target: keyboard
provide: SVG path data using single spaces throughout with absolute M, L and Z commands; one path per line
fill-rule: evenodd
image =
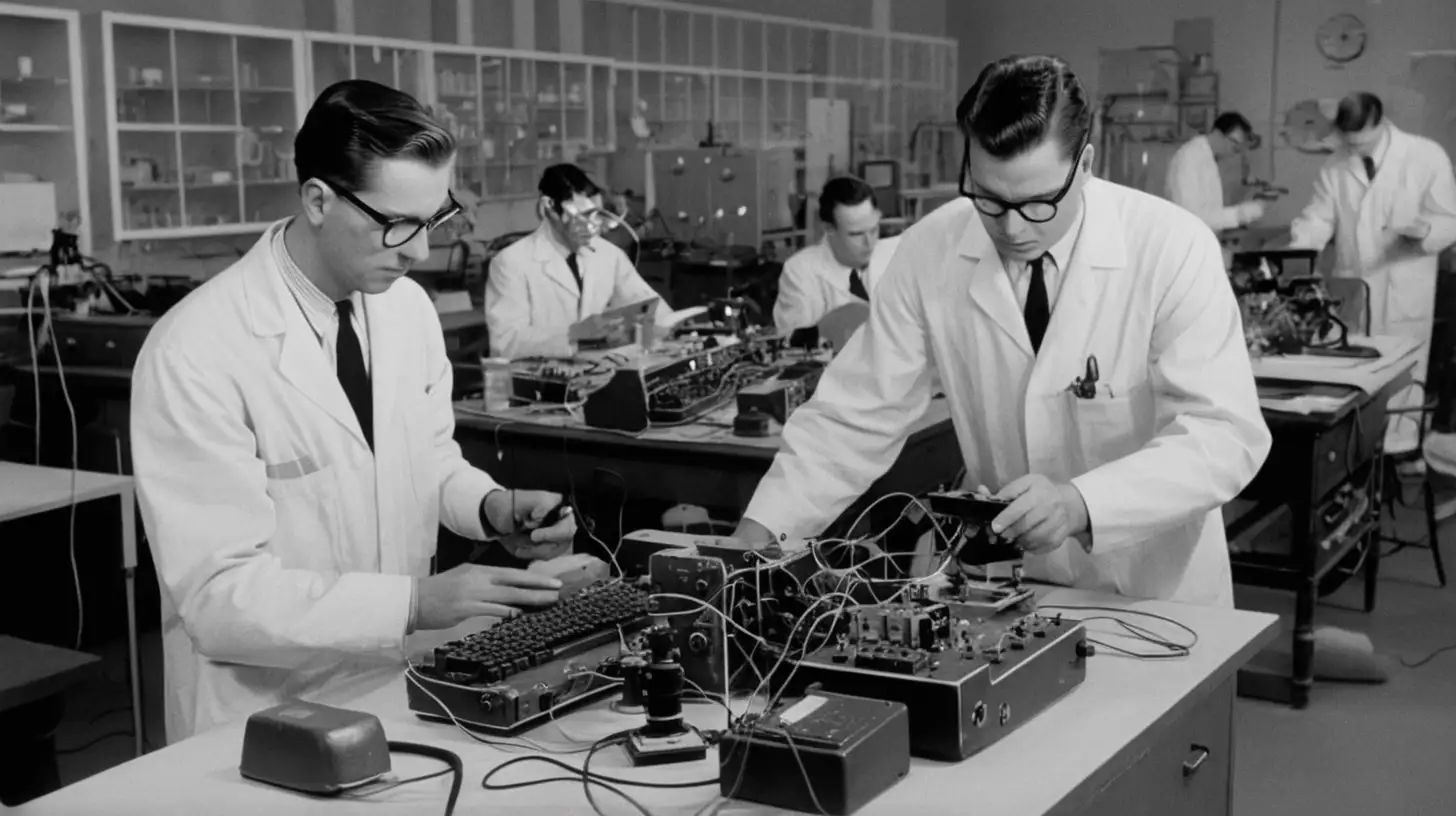
M 504 620 L 464 638 L 438 646 L 424 664 L 412 668 L 406 685 L 410 709 L 423 718 L 455 721 L 474 728 L 511 733 L 533 724 L 554 710 L 595 699 L 616 685 L 612 678 L 600 676 L 602 663 L 620 655 L 622 639 L 648 626 L 647 591 L 617 580 L 595 582 L 555 606 Z

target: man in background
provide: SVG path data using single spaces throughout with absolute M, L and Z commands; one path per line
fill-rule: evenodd
M 797 252 L 784 263 L 773 313 L 775 327 L 783 333 L 816 326 L 833 312 L 848 307 L 844 317 L 851 323 L 863 322 L 868 313 L 868 304 L 875 285 L 894 253 L 900 239 L 879 240 L 881 215 L 876 202 L 873 187 L 853 176 L 840 176 L 827 181 L 820 193 L 818 216 L 827 231 L 822 241 Z
M 609 310 L 656 298 L 655 321 L 665 325 L 671 313 L 670 307 L 641 276 L 623 250 L 600 236 L 613 224 L 614 217 L 603 208 L 603 192 L 582 169 L 569 163 L 547 167 L 539 182 L 541 223 L 536 231 L 500 252 L 491 262 L 485 290 L 485 312 L 491 355 L 500 357 L 567 356 L 572 353 L 569 328 Z
M 1311 201 L 1290 226 L 1290 247 L 1321 250 L 1334 238 L 1336 253 L 1333 276 L 1364 279 L 1369 285 L 1370 334 L 1415 338 L 1420 344 L 1414 377 L 1424 380 L 1433 328 L 1438 254 L 1456 242 L 1456 184 L 1450 159 L 1437 142 L 1399 130 L 1384 115 L 1383 104 L 1376 95 L 1361 92 L 1348 95 L 1340 102 L 1334 124 L 1338 148 L 1317 176 Z M 1414 450 L 1419 443 L 1419 416 L 1408 414 L 1392 416 L 1386 430 L 1385 451 L 1398 454 Z M 1425 398 L 1422 386 L 1413 385 L 1390 399 L 1390 409 L 1419 406 Z
M 1247 150 L 1254 139 L 1250 122 L 1238 112 L 1224 112 L 1216 118 L 1209 133 L 1192 138 L 1175 152 L 1171 160 L 1165 185 L 1165 197 L 1196 215 L 1216 232 L 1233 229 L 1255 222 L 1263 216 L 1266 206 L 1259 199 L 1251 199 L 1235 205 L 1225 206 L 1223 182 L 1219 167 L 1219 161 Z

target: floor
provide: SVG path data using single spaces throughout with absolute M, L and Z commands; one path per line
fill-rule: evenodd
M 1381 685 L 1317 683 L 1310 709 L 1298 712 L 1275 704 L 1240 699 L 1236 711 L 1236 754 L 1235 813 L 1239 816 L 1366 816 L 1370 814 L 1445 814 L 1456 810 L 1456 766 L 1451 759 L 1456 728 L 1456 648 L 1415 669 L 1401 667 L 1398 657 L 1413 662 L 1443 646 L 1456 644 L 1456 585 L 1437 589 L 1428 551 L 1406 549 L 1383 562 L 1378 610 L 1371 616 L 1359 611 L 1362 598 L 1357 580 L 1325 599 L 1317 613 L 1317 622 L 1367 633 L 1392 666 L 1389 682 Z M 100 738 L 93 746 L 60 757 L 62 780 L 68 784 L 127 760 L 131 754 L 123 640 L 107 648 L 105 675 L 77 689 L 68 702 L 68 714 L 56 737 L 61 750 L 74 749 Z M 153 746 L 161 742 L 160 643 L 155 631 L 144 634 L 142 645 L 149 729 Z M 1289 615 L 1293 599 L 1282 594 L 1239 587 L 1239 606 Z M 1448 561 L 1456 565 L 1456 546 L 1448 546 Z

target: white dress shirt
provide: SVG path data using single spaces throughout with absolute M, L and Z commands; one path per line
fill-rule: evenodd
M 1064 270 L 1068 267 L 1085 219 L 1085 203 L 1076 221 L 1063 237 L 1048 251 L 1043 267 L 1043 273 L 1048 305 L 1055 308 Z M 1025 311 L 1032 275 L 1029 261 L 1008 260 L 1003 255 L 1001 260 L 1008 273 L 1020 308 Z
M 305 319 L 316 335 L 332 369 L 337 370 L 337 348 L 339 325 L 337 307 L 316 285 L 307 278 L 289 254 L 284 238 L 290 220 L 277 227 L 271 238 L 271 247 L 287 288 L 303 312 Z M 370 371 L 370 348 L 367 322 L 362 293 L 354 292 L 349 297 L 353 305 L 351 321 L 359 341 L 366 371 Z

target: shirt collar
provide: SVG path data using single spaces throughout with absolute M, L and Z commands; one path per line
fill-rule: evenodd
M 1068 230 L 1045 254 L 1051 257 L 1055 270 L 1059 272 L 1067 269 L 1086 217 L 1087 205 L 1085 195 L 1076 220 Z M 1029 269 L 1030 262 L 1010 261 L 1003 256 L 1002 260 L 1007 269 L 1024 271 Z M 1049 272 L 1054 270 L 1043 270 Z
M 1080 234 L 1086 215 L 1087 206 L 1084 198 L 1076 220 L 1066 233 L 1048 252 L 1056 266 L 1058 270 L 1066 270 L 1070 264 L 1070 259 Z
M 571 250 L 560 240 L 551 224 L 543 219 L 540 229 L 546 243 L 557 251 L 564 258 L 568 258 L 575 253 Z
M 831 267 L 847 274 L 847 273 L 855 269 L 840 262 L 830 245 L 828 235 L 821 238 L 820 244 L 825 260 Z M 868 269 L 869 264 L 867 262 L 866 266 L 857 271 L 864 271 Z
M 318 319 L 337 320 L 337 308 L 334 302 L 317 287 L 303 272 L 291 256 L 285 241 L 286 228 L 294 221 L 290 219 L 278 226 L 270 241 L 275 261 L 279 268 L 286 285 L 304 311 L 310 325 L 315 326 Z M 357 312 L 361 304 L 362 296 L 356 292 L 349 297 Z

